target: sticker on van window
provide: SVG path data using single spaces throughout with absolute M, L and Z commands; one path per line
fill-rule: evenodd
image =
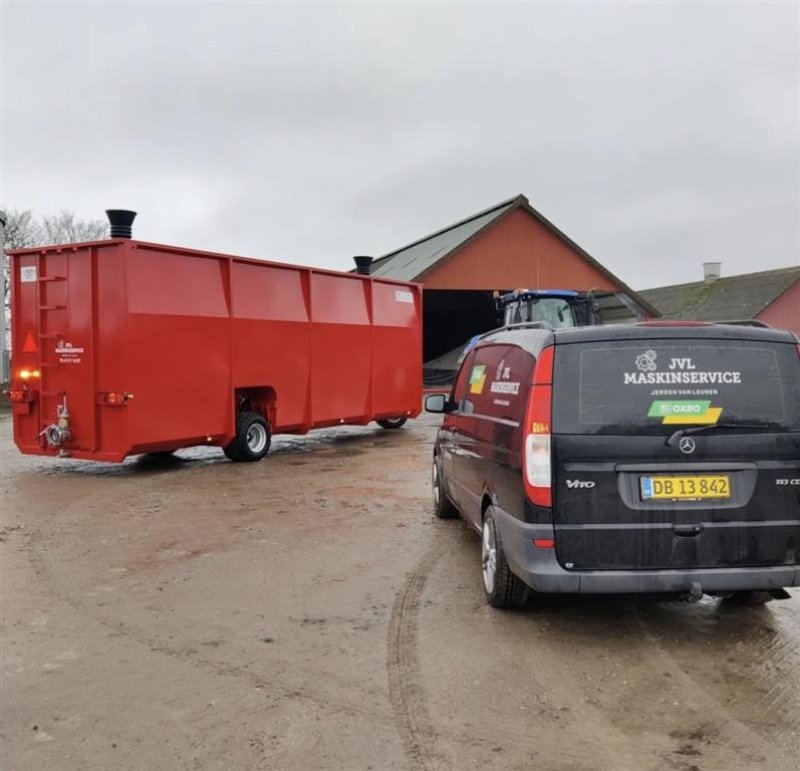
M 711 400 L 677 400 L 673 401 L 657 400 L 652 402 L 647 417 L 652 418 L 662 418 L 662 424 L 691 424 L 712 425 L 717 423 L 723 411 L 721 407 L 711 407 Z
M 658 356 L 657 352 L 653 350 L 648 350 L 635 357 L 635 365 L 639 371 L 623 372 L 623 385 L 671 384 L 700 384 L 704 385 L 719 384 L 742 384 L 741 371 L 698 371 L 693 359 L 689 356 L 670 358 L 666 366 L 666 371 L 659 371 Z
M 470 394 L 479 395 L 482 393 L 487 378 L 485 365 L 475 365 L 472 369 L 469 381 L 470 386 L 469 390 Z

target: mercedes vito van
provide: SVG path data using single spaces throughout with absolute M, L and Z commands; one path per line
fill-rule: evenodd
M 647 322 L 640 324 L 550 330 L 542 323 L 502 329 L 483 337 L 462 362 L 451 394 L 428 396 L 426 410 L 445 413 L 434 446 L 432 478 L 435 513 L 440 517 L 460 515 L 481 534 L 483 581 L 488 603 L 501 608 L 524 603 L 529 593 L 676 593 L 697 599 L 705 593 L 755 602 L 789 596 L 784 587 L 800 586 L 800 347 L 793 333 L 773 329 L 693 322 Z

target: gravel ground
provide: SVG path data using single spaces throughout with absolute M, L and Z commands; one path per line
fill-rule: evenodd
M 435 521 L 429 502 L 429 459 L 435 424 L 428 418 L 394 432 L 373 428 L 332 430 L 300 438 L 278 437 L 270 457 L 258 464 L 229 464 L 218 450 L 187 451 L 171 462 L 130 461 L 117 466 L 21 457 L 10 441 L 10 420 L 2 416 L 2 519 L 0 525 L 2 595 L 1 770 L 74 771 L 216 769 L 533 769 L 537 771 L 693 771 L 800 768 L 800 592 L 765 607 L 732 609 L 708 598 L 695 605 L 616 598 L 554 598 L 519 612 L 495 612 L 484 603 L 479 572 L 479 539 L 463 523 Z

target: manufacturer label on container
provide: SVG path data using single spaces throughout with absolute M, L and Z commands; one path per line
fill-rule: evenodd
M 84 348 L 75 346 L 69 342 L 63 341 L 59 341 L 55 349 L 55 353 L 59 356 L 59 362 L 63 364 L 76 364 L 81 363 L 82 357 L 84 353 Z
M 20 279 L 21 283 L 31 283 L 37 281 L 37 266 L 23 266 L 20 270 Z
M 409 291 L 403 290 L 395 290 L 395 298 L 396 302 L 406 303 L 413 304 L 414 300 L 413 293 Z

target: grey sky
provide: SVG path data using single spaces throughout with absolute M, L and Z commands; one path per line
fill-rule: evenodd
M 379 4 L 199 3 L 3 3 L 2 204 L 44 212 L 65 208 L 95 219 L 109 206 L 137 209 L 136 238 L 315 265 L 349 269 L 352 253 L 380 254 L 518 193 L 634 288 L 698 279 L 702 260 L 722 260 L 724 275 L 800 263 L 800 3 L 510 4 L 383 3 Z

